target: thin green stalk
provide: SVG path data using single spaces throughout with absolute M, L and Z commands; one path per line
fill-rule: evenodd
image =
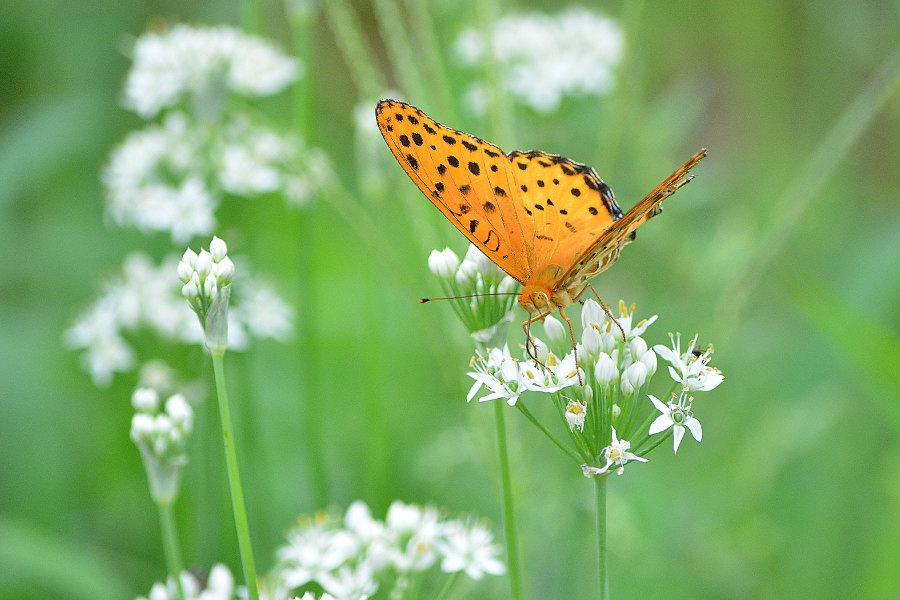
M 379 97 L 384 91 L 385 87 L 382 82 L 378 68 L 372 58 L 375 54 L 365 44 L 366 37 L 355 15 L 347 4 L 346 0 L 331 0 L 322 4 L 352 77 L 361 97 L 369 100 Z
M 430 11 L 434 3 L 417 0 L 405 0 L 404 7 L 410 18 L 412 32 L 418 42 L 425 76 L 430 75 L 430 83 L 436 91 L 436 97 L 432 97 L 432 102 L 436 102 L 436 107 L 448 122 L 457 123 L 457 117 L 453 101 L 452 87 L 448 76 L 445 62 L 442 58 L 439 40 L 435 34 L 435 26 Z
M 531 423 L 541 430 L 544 435 L 574 461 L 579 464 L 584 462 L 583 458 L 580 458 L 570 449 L 557 440 L 547 428 L 542 425 L 524 405 L 520 399 L 515 406 Z
M 158 506 L 164 552 L 168 571 L 175 580 L 179 600 L 185 600 L 184 592 L 180 575 L 183 570 L 183 566 L 172 509 L 171 503 L 160 503 Z
M 597 557 L 598 572 L 600 591 L 599 599 L 603 600 L 608 600 L 610 596 L 609 591 L 607 533 L 607 488 L 608 476 L 593 477 L 595 483 L 597 515 L 596 526 L 596 535 L 598 552 Z
M 518 560 L 518 542 L 515 524 L 506 434 L 503 414 L 504 402 L 494 402 L 496 430 L 500 468 L 501 496 L 503 507 L 504 524 L 507 550 L 507 558 L 511 590 L 511 599 L 516 600 L 522 600 L 520 566 Z
M 394 70 L 404 91 L 416 99 L 415 102 L 431 106 L 428 91 L 419 72 L 420 59 L 419 52 L 415 50 L 410 42 L 405 25 L 404 15 L 394 0 L 374 0 L 373 4 L 381 36 L 394 66 Z
M 460 570 L 456 572 L 452 573 L 445 579 L 444 583 L 435 596 L 433 600 L 444 600 L 449 597 L 449 594 L 462 572 Z
M 747 252 L 743 263 L 732 269 L 734 276 L 723 294 L 718 316 L 728 324 L 735 322 L 750 293 L 759 281 L 773 259 L 782 255 L 782 249 L 800 224 L 803 216 L 820 194 L 837 167 L 900 86 L 900 45 L 885 60 L 872 78 L 829 130 L 774 208 L 772 221 L 760 235 L 753 236 L 757 243 L 753 252 Z
M 232 504 L 241 558 L 244 573 L 249 593 L 250 600 L 259 600 L 258 584 L 256 574 L 250 535 L 239 472 L 224 373 L 224 353 L 213 352 L 212 355 L 216 386 L 225 450 L 227 469 L 231 491 Z

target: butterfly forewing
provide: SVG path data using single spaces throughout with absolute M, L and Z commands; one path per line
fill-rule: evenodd
M 524 225 L 518 222 L 518 214 L 509 191 L 514 182 L 508 161 L 499 148 L 476 137 L 445 127 L 410 105 L 392 100 L 383 100 L 377 105 L 376 114 L 379 127 L 390 149 L 408 175 L 439 210 L 474 244 L 508 274 L 523 284 L 531 275 L 525 238 L 519 233 Z

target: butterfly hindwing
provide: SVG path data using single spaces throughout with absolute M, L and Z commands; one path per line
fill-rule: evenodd
M 517 179 L 520 203 L 532 227 L 534 271 L 538 272 L 548 265 L 563 266 L 563 272 L 587 249 L 608 231 L 622 215 L 610 189 L 591 168 L 560 156 L 534 151 L 524 153 L 516 151 L 508 155 Z

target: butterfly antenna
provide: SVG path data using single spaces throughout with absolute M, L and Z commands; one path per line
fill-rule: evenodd
M 420 298 L 419 303 L 426 303 L 435 300 L 453 300 L 479 297 L 498 296 L 504 296 L 517 295 L 517 293 L 515 292 L 501 293 L 499 292 L 495 293 L 488 293 L 446 297 L 438 297 Z

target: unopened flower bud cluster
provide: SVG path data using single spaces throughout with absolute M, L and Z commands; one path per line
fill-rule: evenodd
M 439 279 L 446 295 L 452 298 L 454 309 L 470 333 L 481 332 L 495 326 L 510 314 L 515 304 L 518 283 L 506 274 L 493 263 L 474 245 L 470 245 L 462 262 L 450 248 L 432 251 L 428 259 L 428 267 Z

